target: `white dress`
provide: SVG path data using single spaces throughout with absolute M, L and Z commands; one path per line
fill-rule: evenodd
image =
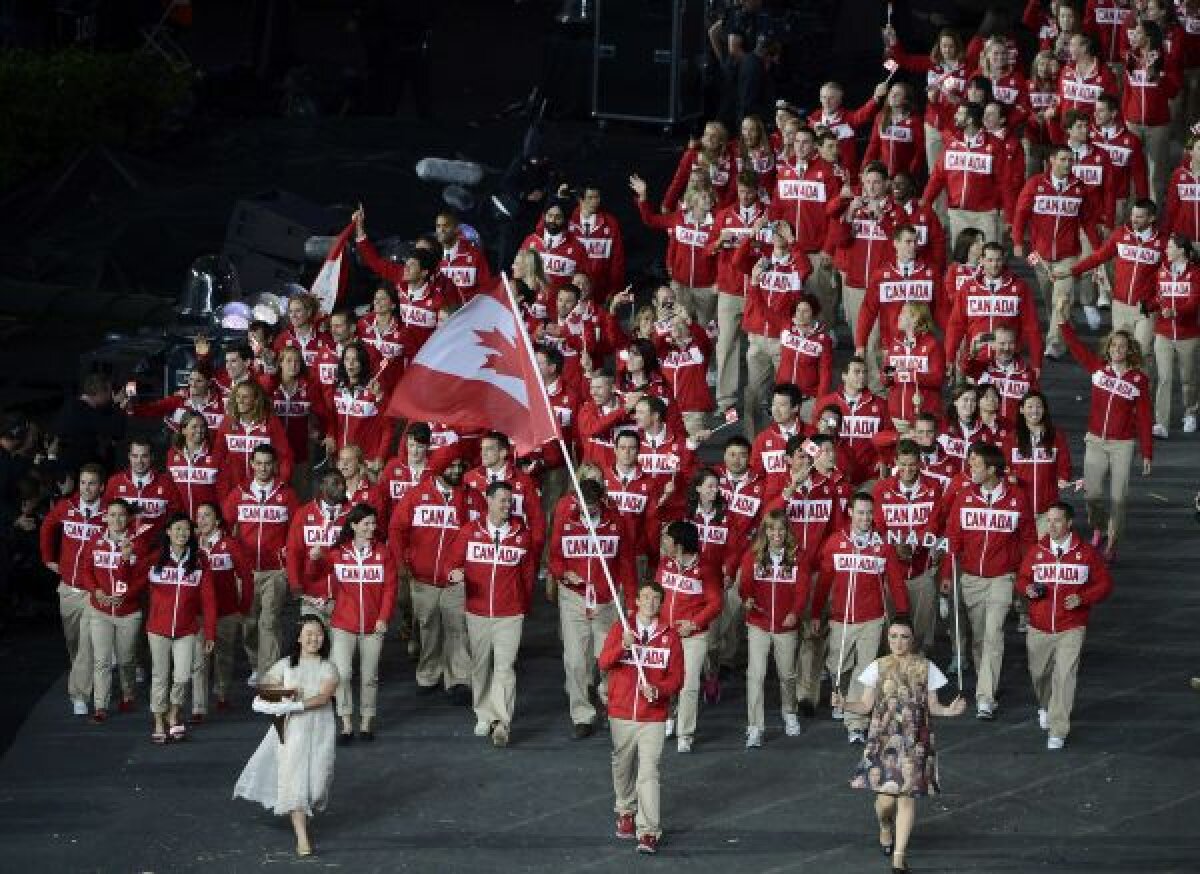
M 284 743 L 280 741 L 274 725 L 269 727 L 264 738 L 238 778 L 232 797 L 258 802 L 278 815 L 286 815 L 295 810 L 302 810 L 310 816 L 326 807 L 333 776 L 337 729 L 332 700 L 322 708 L 287 715 Z M 331 662 L 302 656 L 297 666 L 292 668 L 289 658 L 280 659 L 267 673 L 263 682 L 298 689 L 303 698 L 315 697 L 326 682 L 339 680 L 337 669 Z

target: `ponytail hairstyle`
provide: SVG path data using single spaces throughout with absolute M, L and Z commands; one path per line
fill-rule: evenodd
M 693 478 L 689 486 L 687 497 L 687 511 L 689 519 L 699 510 L 700 502 L 698 491 L 700 486 L 709 478 L 717 479 L 718 489 L 713 503 L 714 511 L 714 521 L 719 523 L 724 520 L 727 507 L 727 503 L 724 496 L 719 487 L 720 477 L 716 470 L 710 467 L 704 467 Z

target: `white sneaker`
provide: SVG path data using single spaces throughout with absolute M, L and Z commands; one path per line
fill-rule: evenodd
M 487 737 L 491 732 L 491 726 L 489 722 L 482 720 L 477 720 L 474 727 L 474 735 L 478 737 Z
M 72 711 L 74 716 L 86 716 L 89 712 L 87 704 L 84 700 L 78 699 L 72 699 Z
M 977 703 L 977 707 L 976 718 L 980 720 L 990 721 L 994 719 L 995 709 L 994 705 L 981 698 Z
M 675 725 L 675 720 L 672 718 L 668 718 L 665 723 L 665 737 L 669 738 L 674 735 Z
M 1029 624 L 1027 615 L 1023 613 L 1019 613 L 1018 616 L 1017 629 L 1018 633 L 1027 633 L 1029 628 Z
M 1090 329 L 1094 331 L 1099 329 L 1102 323 L 1102 318 L 1100 312 L 1095 306 L 1089 305 L 1085 305 L 1083 308 L 1085 318 Z
M 680 736 L 677 741 L 677 752 L 682 753 L 692 753 L 693 742 L 691 738 L 684 737 Z
M 860 730 L 854 730 L 847 733 L 847 740 L 849 744 L 865 744 L 866 737 L 864 731 Z
M 1047 740 L 1047 750 L 1060 750 L 1064 748 L 1065 744 L 1065 738 L 1050 736 Z
M 1099 290 L 1097 296 L 1097 307 L 1101 309 L 1110 309 L 1112 300 L 1110 292 L 1102 290 Z
M 1152 428 L 1152 433 L 1153 437 L 1161 439 L 1168 439 L 1169 435 L 1167 427 L 1161 424 L 1155 423 Z
M 793 737 L 801 735 L 802 731 L 800 722 L 796 713 L 784 713 L 783 716 L 786 736 Z
M 145 684 L 147 679 L 145 669 L 139 665 L 136 667 L 135 676 L 135 680 L 137 684 Z
M 1188 415 L 1183 418 L 1183 422 L 1182 429 L 1184 433 L 1193 433 L 1197 431 L 1197 417 L 1193 415 Z
M 751 726 L 747 727 L 745 745 L 746 749 L 756 749 L 763 747 L 763 739 L 764 733 L 763 729 Z
M 249 676 L 247 680 L 247 685 L 252 688 L 256 688 L 258 684 L 258 675 L 257 671 L 252 671 Z
M 831 718 L 838 721 L 843 720 L 844 716 L 843 710 L 840 708 L 833 708 L 831 711 Z
M 1048 710 L 1039 708 L 1037 711 L 1038 722 L 1041 730 L 1045 731 L 1049 730 Z

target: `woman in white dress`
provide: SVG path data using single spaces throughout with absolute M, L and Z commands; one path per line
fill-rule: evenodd
M 274 703 L 257 696 L 252 705 L 256 711 L 286 718 L 282 739 L 273 725 L 242 772 L 235 786 L 234 797 L 258 802 L 278 815 L 289 815 L 296 835 L 298 856 L 312 855 L 307 819 L 326 806 L 333 776 L 336 741 L 336 723 L 332 703 L 339 681 L 337 669 L 329 659 L 330 638 L 321 620 L 310 614 L 300 619 L 292 654 L 274 664 L 264 677 L 264 684 L 295 691 L 295 697 Z

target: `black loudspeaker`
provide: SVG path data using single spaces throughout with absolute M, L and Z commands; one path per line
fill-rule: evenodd
M 595 45 L 592 111 L 597 119 L 630 120 L 672 125 L 698 118 L 702 111 L 703 89 L 703 69 L 706 51 L 705 0 L 597 0 L 595 15 Z
M 236 203 L 228 225 L 223 252 L 234 264 L 243 290 L 250 295 L 265 291 L 278 282 L 299 282 L 306 268 L 305 243 L 311 236 L 329 234 L 340 230 L 337 217 L 332 211 L 285 191 L 270 191 Z

